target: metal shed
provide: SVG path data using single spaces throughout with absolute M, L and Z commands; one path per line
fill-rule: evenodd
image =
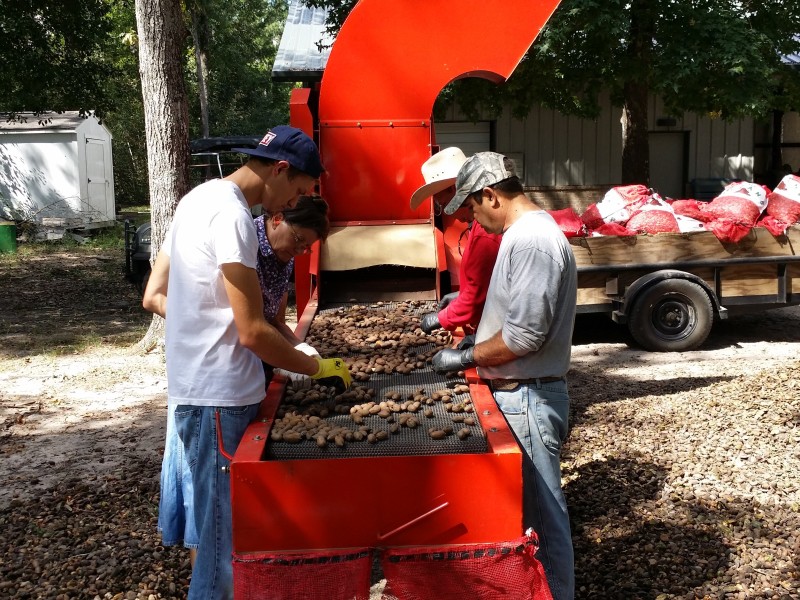
M 93 228 L 108 225 L 116 220 L 112 154 L 112 134 L 93 114 L 83 116 L 77 111 L 36 115 L 29 113 L 16 113 L 14 120 L 0 117 L 0 216 L 8 219 L 65 227 Z

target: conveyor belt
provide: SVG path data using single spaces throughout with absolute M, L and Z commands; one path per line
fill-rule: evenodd
M 266 448 L 266 459 L 285 460 L 321 458 L 451 454 L 470 453 L 483 453 L 487 451 L 487 442 L 479 422 L 479 416 L 473 412 L 455 413 L 446 411 L 444 402 L 436 401 L 428 406 L 433 409 L 433 417 L 424 416 L 422 407 L 413 416 L 420 422 L 416 428 L 400 427 L 397 433 L 390 433 L 386 440 L 370 443 L 365 440 L 346 443 L 342 448 L 330 442 L 323 448 L 319 448 L 314 438 L 294 443 L 269 441 Z M 373 373 L 368 381 L 353 384 L 375 390 L 374 402 L 383 401 L 387 392 L 397 392 L 403 400 L 414 396 L 422 388 L 429 397 L 435 392 L 466 384 L 462 377 L 448 377 L 435 373 L 427 362 L 424 367 L 407 374 L 393 373 Z M 331 414 L 324 418 L 330 425 L 345 427 L 355 432 L 359 427 L 348 414 Z M 372 431 L 388 431 L 390 423 L 375 414 L 363 417 L 363 425 L 369 426 Z M 317 319 L 332 315 L 345 315 L 353 305 L 345 303 L 326 307 L 318 312 Z M 417 315 L 436 310 L 436 302 L 404 303 L 410 313 Z M 393 302 L 369 305 L 370 311 L 395 311 L 401 303 Z M 469 393 L 453 394 L 453 403 L 472 407 Z M 453 431 L 442 439 L 433 439 L 428 430 L 432 428 L 444 429 L 449 426 Z M 471 417 L 476 421 L 472 427 L 452 420 L 456 417 Z M 424 353 L 436 348 L 435 340 L 428 344 L 415 348 L 417 352 Z M 470 430 L 470 435 L 461 440 L 455 433 L 465 427 Z M 392 415 L 397 421 L 402 412 Z M 283 400 L 282 409 L 290 409 Z M 332 410 L 335 402 L 331 399 L 329 405 Z M 363 356 L 363 351 L 350 356 Z M 312 322 L 310 334 L 315 330 Z M 377 348 L 373 353 L 381 354 Z

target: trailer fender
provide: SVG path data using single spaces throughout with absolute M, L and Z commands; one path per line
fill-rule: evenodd
M 644 275 L 627 289 L 623 298 L 621 308 L 612 315 L 615 321 L 626 323 L 634 340 L 645 349 L 653 351 L 682 351 L 694 349 L 702 344 L 710 332 L 715 313 L 723 316 L 724 310 L 720 306 L 716 296 L 705 281 L 690 273 L 674 270 L 662 270 Z
M 627 288 L 620 303 L 619 308 L 612 313 L 612 319 L 619 324 L 626 324 L 635 301 L 642 291 L 657 282 L 669 279 L 685 279 L 693 282 L 702 287 L 707 294 L 712 304 L 716 316 L 721 319 L 727 319 L 727 309 L 720 304 L 717 296 L 708 284 L 702 279 L 691 273 L 678 270 L 665 269 L 643 275 Z

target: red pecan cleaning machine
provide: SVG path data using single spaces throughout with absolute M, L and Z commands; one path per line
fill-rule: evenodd
M 299 319 L 297 333 L 302 339 L 319 313 L 351 304 L 382 306 L 413 298 L 423 309 L 432 310 L 443 284 L 458 270 L 458 223 L 445 219 L 443 231 L 435 227 L 430 200 L 411 210 L 408 199 L 423 182 L 419 167 L 438 149 L 431 118 L 434 101 L 445 85 L 462 77 L 480 77 L 499 82 L 510 76 L 559 1 L 508 0 L 500 5 L 476 0 L 361 0 L 350 14 L 333 45 L 319 89 L 294 89 L 290 105 L 291 122 L 316 139 L 327 171 L 321 180 L 321 192 L 329 204 L 333 231 L 324 245 L 316 244 L 310 255 L 296 263 L 296 289 Z M 377 452 L 317 451 L 285 455 L 270 447 L 270 432 L 286 390 L 282 380 L 271 383 L 258 420 L 249 427 L 231 463 L 234 555 L 240 560 L 262 552 L 304 553 L 317 550 L 481 543 L 515 539 L 521 535 L 521 453 L 487 389 L 472 371 L 467 373 L 471 399 L 479 424 L 472 443 L 433 451 L 416 436 Z M 408 375 L 372 379 L 368 385 L 407 386 Z M 428 368 L 413 385 L 441 385 Z

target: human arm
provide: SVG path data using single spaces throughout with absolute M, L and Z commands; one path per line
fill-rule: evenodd
M 318 352 L 313 347 L 306 343 L 299 340 L 292 329 L 286 324 L 285 319 L 286 309 L 288 302 L 288 293 L 285 293 L 282 299 L 281 304 L 272 323 L 289 343 L 293 345 L 295 349 L 304 353 L 310 356 L 319 356 Z M 308 389 L 312 383 L 310 376 L 301 373 L 297 373 L 278 368 L 274 370 L 275 375 L 280 375 L 291 381 L 293 389 Z
M 157 314 L 163 318 L 166 318 L 167 298 L 170 258 L 164 251 L 160 251 L 157 256 L 155 263 L 151 271 L 150 277 L 143 296 L 142 303 L 143 307 L 150 312 Z
M 323 358 L 309 356 L 293 347 L 274 326 L 268 323 L 263 316 L 263 299 L 255 270 L 240 263 L 226 263 L 221 266 L 225 288 L 231 307 L 240 342 L 258 356 L 261 360 L 278 368 L 308 375 L 315 379 L 341 384 L 346 388 L 350 386 L 350 376 L 346 365 L 341 358 Z
M 459 292 L 453 292 L 443 296 L 438 305 L 438 312 L 425 313 L 422 317 L 420 323 L 420 327 L 426 334 L 430 334 L 436 329 L 442 328 L 439 318 L 440 312 L 459 296 Z
M 445 309 L 452 301 L 456 300 L 459 295 L 458 291 L 452 292 L 444 295 L 439 302 L 437 307 L 439 311 Z
M 495 335 L 483 342 L 474 346 L 469 346 L 463 349 L 453 348 L 443 349 L 434 356 L 432 361 L 434 370 L 441 373 L 456 371 L 477 366 L 492 366 L 507 363 L 519 357 L 507 346 L 502 336 L 502 332 L 498 331 Z
M 263 302 L 257 276 L 255 270 L 240 263 L 226 263 L 221 266 L 226 292 L 231 306 L 240 342 L 265 362 L 279 368 L 309 375 L 316 374 L 319 365 L 315 359 L 295 350 L 293 345 L 272 325 L 265 320 L 263 314 Z
M 300 339 L 296 337 L 294 331 L 286 324 L 285 319 L 286 309 L 288 302 L 288 292 L 283 295 L 280 306 L 275 317 L 271 322 L 271 323 L 281 334 L 285 339 L 295 347 L 302 343 Z
M 469 244 L 460 268 L 459 281 L 460 288 L 457 296 L 439 310 L 438 315 L 439 322 L 443 328 L 452 331 L 459 327 L 476 328 L 480 320 L 500 243 L 500 237 L 486 233 L 476 224 L 470 235 Z

